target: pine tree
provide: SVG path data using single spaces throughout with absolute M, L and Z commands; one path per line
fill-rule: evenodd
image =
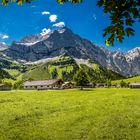
M 57 69 L 56 68 L 52 71 L 51 76 L 52 74 L 52 79 L 56 79 L 58 75 Z
M 111 80 L 109 80 L 111 79 L 107 80 L 107 86 L 108 88 L 112 86 Z

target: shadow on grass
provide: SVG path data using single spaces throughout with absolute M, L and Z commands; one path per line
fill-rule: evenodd
M 92 91 L 96 89 L 88 89 L 84 88 L 82 89 L 78 89 L 76 90 L 83 91 Z

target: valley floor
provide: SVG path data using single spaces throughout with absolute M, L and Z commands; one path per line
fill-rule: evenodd
M 91 89 L 82 91 L 78 90 L 70 90 L 48 91 L 18 91 L 0 92 L 0 140 L 125 140 L 139 140 L 140 138 L 140 89 Z

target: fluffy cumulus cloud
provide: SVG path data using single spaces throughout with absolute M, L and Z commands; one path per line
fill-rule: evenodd
M 10 37 L 8 35 L 4 34 L 0 34 L 0 38 L 3 39 L 8 39 Z
M 42 28 L 42 32 L 40 34 L 43 36 L 51 32 L 51 29 L 44 28 L 43 30 Z
M 49 15 L 51 13 L 48 11 L 44 11 L 40 14 L 45 15 Z
M 52 22 L 56 22 L 57 18 L 58 20 L 57 15 L 50 15 L 49 19 L 51 23 Z
M 65 25 L 65 23 L 63 22 L 59 22 L 55 24 L 53 24 L 53 27 L 64 27 Z

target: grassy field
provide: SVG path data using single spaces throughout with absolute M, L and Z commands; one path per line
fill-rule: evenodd
M 0 92 L 0 140 L 140 140 L 140 89 L 94 89 L 90 90 L 86 90 L 82 91 L 78 90 L 48 91 L 20 91 Z
M 135 76 L 137 77 L 128 78 L 123 80 L 123 81 L 127 83 L 136 82 L 140 82 L 140 76 Z M 111 83 L 116 84 L 114 83 L 119 84 L 122 80 L 116 80 Z

